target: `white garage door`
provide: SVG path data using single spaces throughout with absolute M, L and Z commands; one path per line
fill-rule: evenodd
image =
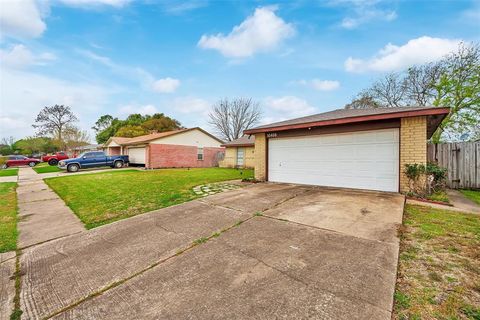
M 145 164 L 146 150 L 146 148 L 144 147 L 140 147 L 136 148 L 128 148 L 129 162 L 133 164 Z
M 275 138 L 269 139 L 268 156 L 268 181 L 281 182 L 376 190 L 397 192 L 399 180 L 399 129 L 386 129 L 385 130 L 363 131 L 351 133 L 331 134 L 290 138 Z

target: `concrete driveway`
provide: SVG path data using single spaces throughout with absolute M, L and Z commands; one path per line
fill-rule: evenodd
M 281 184 L 257 184 L 142 215 L 25 249 L 20 259 L 22 272 L 21 307 L 27 319 L 47 318 L 64 319 L 257 319 L 288 318 L 303 319 L 390 319 L 395 281 L 398 251 L 397 225 L 401 223 L 404 197 L 396 194 L 320 188 Z

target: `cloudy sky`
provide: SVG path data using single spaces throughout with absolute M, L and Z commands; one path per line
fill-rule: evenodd
M 17 138 L 33 134 L 32 121 L 43 105 L 68 104 L 78 116 L 82 129 L 89 129 L 100 115 L 107 114 L 123 117 L 133 112 L 147 114 L 162 112 L 181 121 L 184 126 L 202 126 L 208 130 L 207 117 L 211 104 L 223 97 L 253 97 L 263 108 L 263 123 L 341 108 L 360 90 L 383 73 L 404 68 L 410 65 L 434 60 L 455 49 L 459 41 L 480 41 L 480 1 L 412 1 L 347 0 L 303 1 L 223 1 L 193 0 L 187 1 L 123 0 L 1 0 L 0 5 L 0 137 L 13 136 Z

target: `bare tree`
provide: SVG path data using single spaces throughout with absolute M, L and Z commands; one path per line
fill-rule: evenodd
M 429 63 L 424 65 L 414 66 L 408 69 L 404 80 L 405 84 L 406 101 L 407 105 L 424 106 L 432 105 L 434 101 L 436 92 L 435 85 L 439 80 L 443 71 L 442 63 Z
M 361 109 L 376 108 L 380 107 L 380 104 L 376 102 L 374 98 L 367 92 L 369 91 L 362 91 L 361 93 L 351 100 L 353 101 L 346 105 L 345 104 L 345 109 Z
M 209 122 L 216 130 L 219 135 L 226 141 L 231 141 L 239 138 L 243 135 L 243 131 L 248 129 L 258 122 L 261 115 L 259 104 L 250 98 L 236 98 L 232 100 L 226 98 L 219 101 L 214 105 L 212 110 L 209 115 L 210 119 Z
M 65 143 L 65 147 L 69 150 L 71 150 L 77 148 L 81 146 L 88 145 L 90 142 L 90 137 L 87 131 L 79 129 L 80 128 L 70 125 L 65 128 L 63 135 L 63 139 Z
M 31 125 L 37 130 L 37 135 L 42 136 L 50 135 L 57 139 L 58 141 L 63 142 L 63 134 L 66 128 L 74 122 L 78 121 L 78 118 L 74 115 L 69 106 L 59 105 L 55 105 L 50 107 L 45 107 L 40 111 L 35 120 L 35 124 Z
M 385 77 L 374 82 L 370 89 L 367 89 L 367 91 L 371 97 L 373 97 L 381 106 L 388 107 L 398 107 L 403 105 L 404 98 L 406 94 L 406 88 L 405 81 L 400 74 L 396 73 L 388 73 Z

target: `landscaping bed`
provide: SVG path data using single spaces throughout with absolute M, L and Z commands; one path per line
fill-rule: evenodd
M 404 224 L 400 230 L 401 242 L 397 283 L 395 298 L 394 319 L 480 319 L 480 250 L 480 216 L 430 208 L 425 206 L 406 205 L 404 217 Z
M 223 181 L 253 177 L 253 170 L 244 170 L 221 168 L 199 168 L 197 169 L 167 169 L 147 171 L 118 171 L 50 178 L 44 180 L 66 203 L 77 215 L 87 228 L 92 228 L 135 215 L 202 197 L 194 192 L 193 188 L 200 185 Z
M 16 187 L 17 184 L 13 182 L 8 182 L 4 183 L 0 183 L 0 253 L 15 250 L 16 248 L 17 238 L 18 234 L 17 229 L 17 210 Z

